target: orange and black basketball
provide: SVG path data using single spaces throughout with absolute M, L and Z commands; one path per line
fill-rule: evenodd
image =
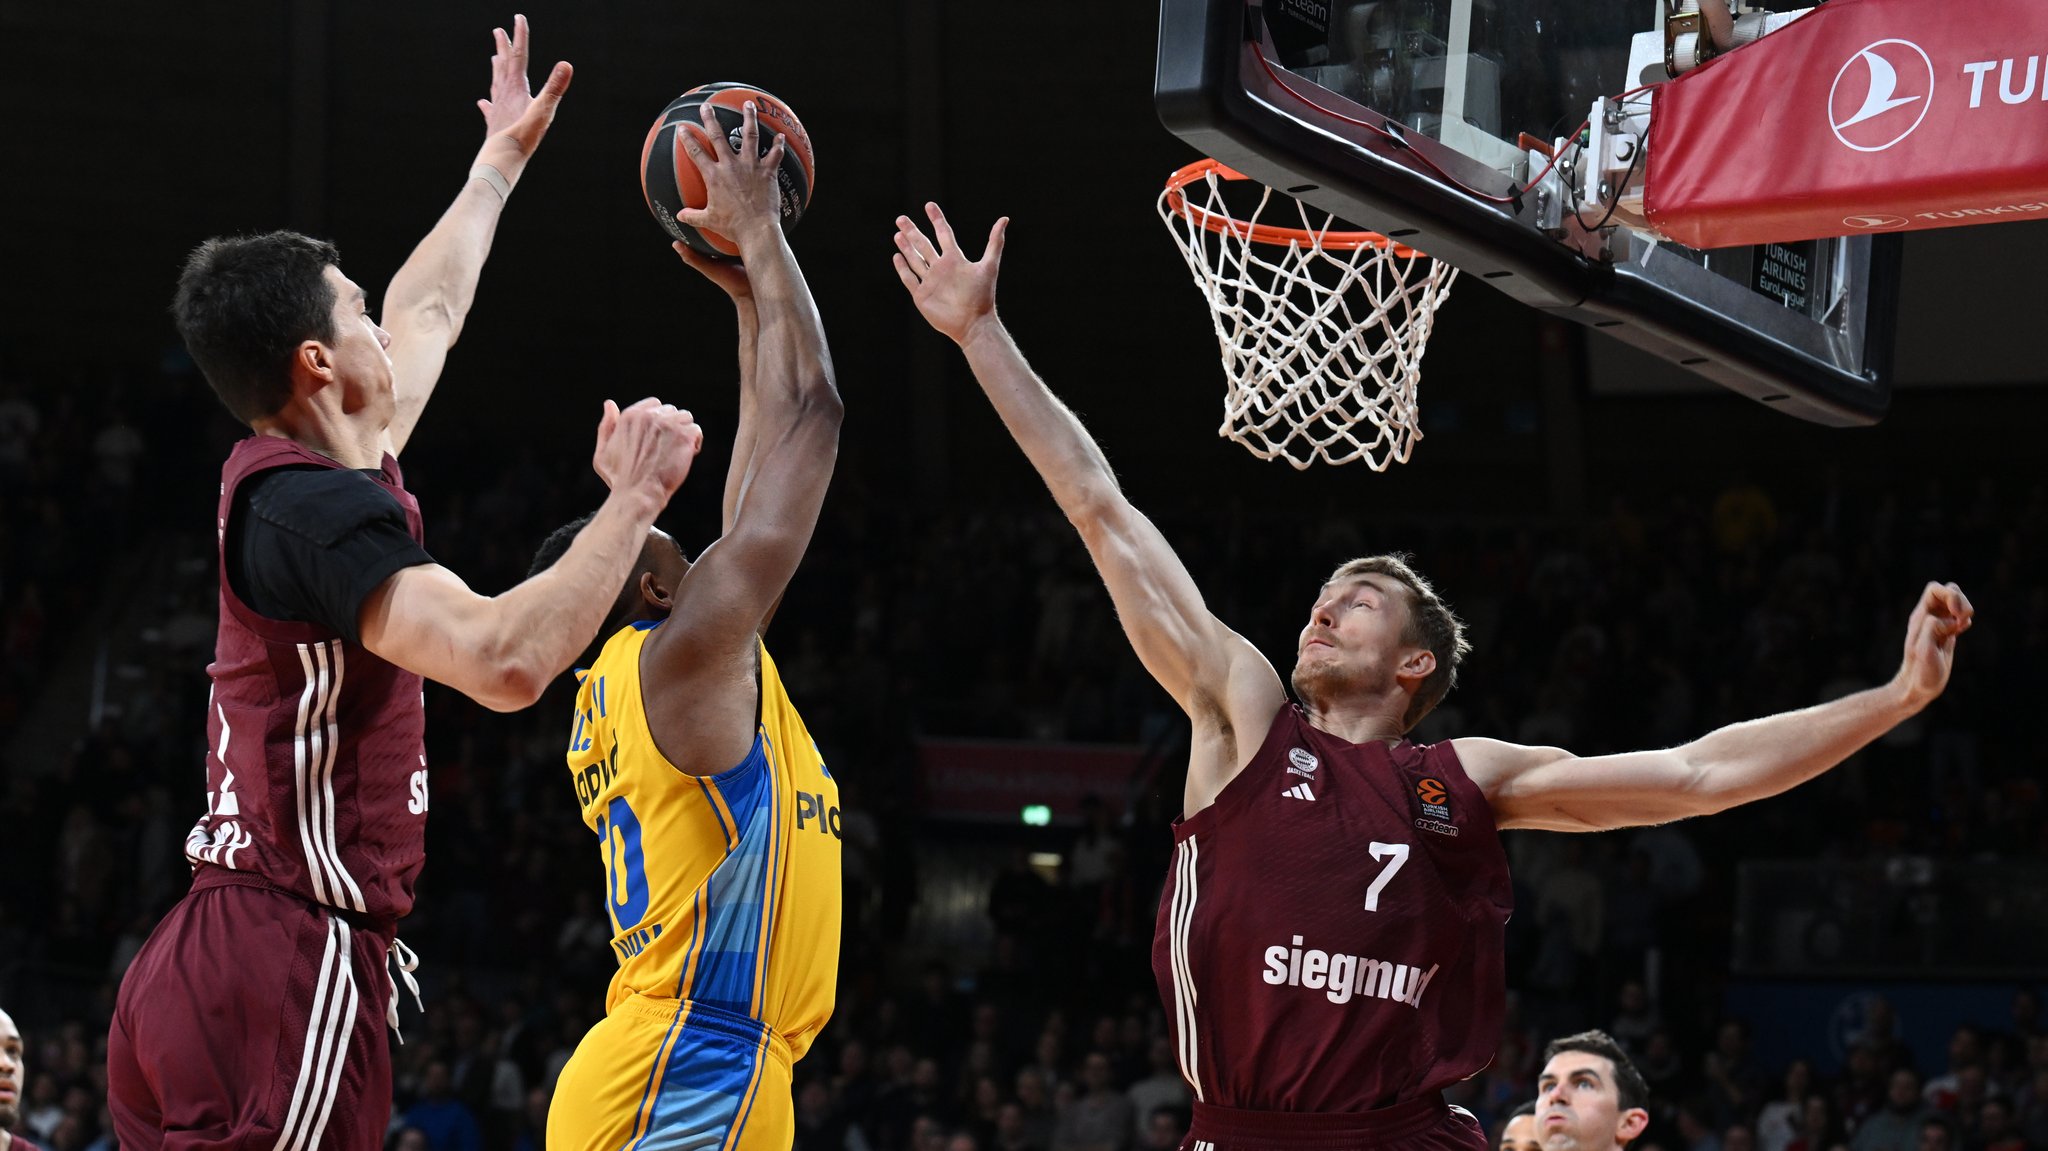
M 786 232 L 795 226 L 807 206 L 813 186 L 814 162 L 811 142 L 799 120 L 784 102 L 762 90 L 742 83 L 720 82 L 692 88 L 668 104 L 657 118 L 644 141 L 641 162 L 643 192 L 650 211 L 670 236 L 711 257 L 729 259 L 737 256 L 737 245 L 722 235 L 700 231 L 675 219 L 675 213 L 685 207 L 703 207 L 707 197 L 696 167 L 676 137 L 679 131 L 688 131 L 705 140 L 700 108 L 709 103 L 725 133 L 727 146 L 736 155 L 740 146 L 744 102 L 755 102 L 759 124 L 759 150 L 764 156 L 780 133 L 787 141 L 777 178 L 781 197 L 781 223 Z

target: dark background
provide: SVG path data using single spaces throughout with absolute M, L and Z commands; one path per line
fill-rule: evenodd
M 1130 660 L 1084 555 L 949 347 L 918 320 L 888 267 L 893 216 L 936 198 L 975 245 L 999 213 L 1014 217 L 1000 301 L 1032 362 L 1095 430 L 1135 500 L 1163 524 L 1221 615 L 1283 663 L 1315 586 L 1356 552 L 1412 547 L 1481 641 L 1442 731 L 1522 738 L 1565 714 L 1584 752 L 1668 741 L 1889 674 L 1912 593 L 1928 578 L 1960 578 L 1982 608 L 1951 693 L 1912 735 L 1789 797 L 1682 827 L 1706 871 L 1694 890 L 1649 895 L 1629 878 L 1642 838 L 1510 836 L 1521 885 L 1509 960 L 1516 1005 L 1497 1065 L 1459 1098 L 1490 1121 L 1529 1092 L 1531 1047 L 1577 1026 L 1620 1024 L 1623 984 L 1643 980 L 1670 1062 L 1658 1084 L 1658 1142 L 1703 1151 L 1680 1111 L 1733 1142 L 1790 1059 L 1818 1061 L 1839 1121 L 1873 1112 L 1872 1074 L 1955 1067 L 1942 1039 L 1965 1023 L 2005 1037 L 1994 1081 L 2048 1142 L 2048 1053 L 2012 996 L 2043 973 L 2041 756 L 2028 724 L 2048 681 L 2048 500 L 2034 443 L 2048 406 L 2034 353 L 2040 225 L 2000 225 L 1911 238 L 1899 328 L 1902 391 L 1874 429 L 1821 429 L 1662 374 L 1466 280 L 1453 289 L 1422 378 L 1425 438 L 1407 466 L 1293 471 L 1217 439 L 1222 378 L 1204 307 L 1153 206 L 1167 172 L 1195 157 L 1153 118 L 1149 5 L 898 2 L 875 5 L 533 5 L 535 75 L 568 58 L 579 75 L 507 211 L 472 316 L 404 462 L 436 555 L 486 592 L 511 585 L 542 535 L 600 498 L 587 463 L 600 400 L 655 394 L 693 408 L 710 431 L 704 457 L 663 523 L 693 548 L 709 539 L 734 415 L 732 332 L 724 298 L 677 263 L 640 199 L 634 165 L 647 124 L 675 93 L 711 79 L 757 82 L 793 105 L 818 145 L 817 197 L 793 240 L 825 318 L 848 411 L 841 462 L 818 538 L 771 635 L 795 695 L 876 841 L 858 848 L 838 1017 L 798 1078 L 827 1092 L 806 1148 L 856 1126 L 877 1151 L 925 1151 L 951 1131 L 992 1145 L 998 1123 L 974 1098 L 985 1069 L 1008 1100 L 1013 1074 L 1051 1032 L 1047 1079 L 1086 1097 L 1085 1055 L 1111 1053 L 1118 1086 L 1141 1078 L 1162 1021 L 1143 958 L 1184 758 L 1184 722 Z M 18 462 L 0 436 L 0 829 L 12 864 L 0 904 L 0 1001 L 29 1032 L 50 1143 L 86 1147 L 97 1128 L 97 1047 L 120 968 L 183 884 L 176 844 L 196 811 L 213 588 L 210 525 L 218 464 L 236 433 L 185 360 L 165 312 L 181 256 L 206 235 L 289 226 L 333 238 L 373 297 L 459 187 L 478 143 L 492 27 L 512 12 L 468 3 L 28 4 L 2 1 L 0 228 L 0 400 L 38 413 Z M 399 1058 L 399 1112 L 430 1126 L 439 1065 L 493 1146 L 527 1145 L 557 1062 L 593 1016 L 607 971 L 595 862 L 559 779 L 561 697 L 504 720 L 437 689 L 429 702 L 435 812 L 419 909 L 405 930 L 426 957 L 430 1011 Z M 1120 865 L 1108 880 L 1076 881 L 1074 826 L 1031 832 L 940 820 L 920 802 L 917 748 L 935 736 L 1152 745 L 1143 775 L 1102 787 Z M 1756 939 L 1777 894 L 1797 909 L 1846 899 L 1849 944 L 1789 972 Z M 1550 914 L 1582 874 L 1605 893 L 1608 928 L 1585 953 Z M 1066 853 L 1057 886 L 1039 890 L 1010 864 L 1015 849 Z M 1914 1004 L 1893 1040 L 1863 1034 L 1876 995 Z M 1663 728 L 1656 682 L 1685 684 L 1682 730 Z M 1975 1102 L 1940 1098 L 1962 1135 L 1981 1140 Z M 1752 1028 L 1755 1047 L 1714 1060 L 1726 1023 Z M 1708 1068 L 1733 1064 L 1751 1094 L 1730 1103 Z M 1060 597 L 1079 606 L 1061 643 L 1045 640 Z M 990 1040 L 968 1022 L 984 1006 L 1001 1018 Z M 143 444 L 125 475 L 117 428 Z

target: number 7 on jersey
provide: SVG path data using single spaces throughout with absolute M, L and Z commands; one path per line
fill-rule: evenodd
M 1364 903 L 1364 909 L 1368 911 L 1378 911 L 1379 895 L 1405 863 L 1411 849 L 1407 844 L 1375 842 L 1369 843 L 1369 854 L 1373 860 L 1392 859 L 1369 887 Z

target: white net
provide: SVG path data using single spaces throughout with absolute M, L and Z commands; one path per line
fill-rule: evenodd
M 1314 224 L 1309 207 L 1267 188 L 1243 218 L 1232 215 L 1219 185 L 1244 178 L 1212 161 L 1175 174 L 1158 206 L 1211 309 L 1228 384 L 1221 435 L 1242 444 L 1261 459 L 1283 459 L 1300 470 L 1319 459 L 1332 465 L 1361 460 L 1376 471 L 1407 460 L 1421 434 L 1417 401 L 1420 365 L 1435 314 L 1457 276 L 1456 268 L 1373 234 L 1332 230 L 1333 216 Z M 1292 206 L 1300 224 L 1261 224 L 1261 217 L 1275 200 Z M 1182 179 L 1199 168 L 1200 179 Z

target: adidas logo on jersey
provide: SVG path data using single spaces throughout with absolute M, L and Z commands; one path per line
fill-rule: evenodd
M 1306 781 L 1282 792 L 1284 797 L 1312 801 L 1317 798 Z

